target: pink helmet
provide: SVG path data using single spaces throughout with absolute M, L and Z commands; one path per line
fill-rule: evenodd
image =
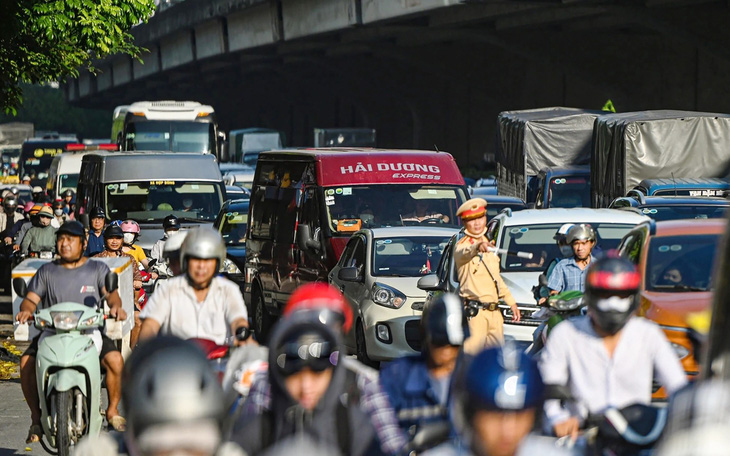
M 125 233 L 130 233 L 139 234 L 140 232 L 140 228 L 139 224 L 135 221 L 130 219 L 131 220 L 125 220 L 121 225 L 122 231 Z
M 29 213 L 33 207 L 34 206 L 34 202 L 27 202 L 24 207 L 24 211 L 25 213 Z

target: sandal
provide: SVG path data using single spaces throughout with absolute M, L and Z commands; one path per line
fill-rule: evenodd
M 116 431 L 121 432 L 125 431 L 126 427 L 126 419 L 120 415 L 116 415 L 109 419 L 108 420 L 108 424 Z
M 29 429 L 28 435 L 26 441 L 27 444 L 39 442 L 41 437 L 43 433 L 43 430 L 40 424 L 32 424 Z

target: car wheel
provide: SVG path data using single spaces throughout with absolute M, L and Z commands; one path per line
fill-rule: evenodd
M 252 297 L 253 305 L 253 328 L 258 342 L 263 344 L 267 342 L 270 328 L 272 323 L 272 318 L 266 309 L 262 292 L 257 288 Z
M 366 365 L 377 369 L 379 367 L 379 363 L 370 359 L 367 353 L 366 343 L 363 326 L 361 321 L 358 321 L 356 328 L 356 351 L 357 359 L 361 362 Z

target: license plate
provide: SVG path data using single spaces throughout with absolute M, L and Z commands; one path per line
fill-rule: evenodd
M 43 251 L 45 252 L 40 252 L 39 258 L 44 259 L 53 259 L 54 256 L 52 252 L 48 251 Z

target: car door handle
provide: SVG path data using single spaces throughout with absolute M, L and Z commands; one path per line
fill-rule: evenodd
M 344 294 L 345 290 L 344 284 L 343 286 L 342 284 L 339 288 L 340 292 Z

